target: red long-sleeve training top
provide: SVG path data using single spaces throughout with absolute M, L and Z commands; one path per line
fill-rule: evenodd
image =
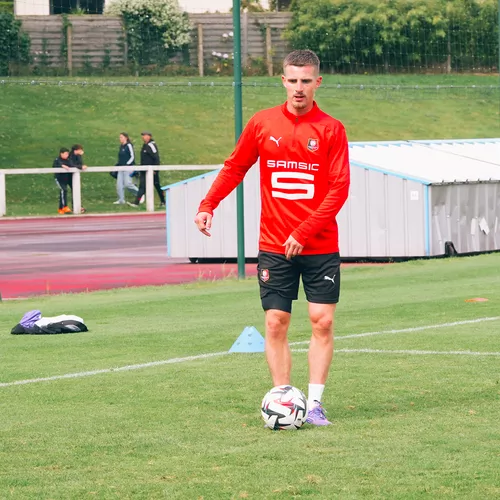
M 260 159 L 261 215 L 259 249 L 263 251 L 284 254 L 284 242 L 291 234 L 304 248 L 301 254 L 321 254 L 338 252 L 338 229 L 335 217 L 342 207 L 348 196 L 350 177 L 347 139 L 344 127 L 341 122 L 324 113 L 315 102 L 311 111 L 304 115 L 297 116 L 289 112 L 286 104 L 258 112 L 248 122 L 232 154 L 226 161 L 199 208 L 199 212 L 207 212 L 212 214 L 221 201 L 240 183 L 249 169 Z

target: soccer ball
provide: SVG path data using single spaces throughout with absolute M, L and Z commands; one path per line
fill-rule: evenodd
M 265 423 L 265 426 L 273 430 L 294 430 L 299 428 L 305 423 L 307 416 L 307 400 L 302 391 L 295 387 L 289 385 L 275 386 L 263 397 L 261 408 L 261 413 Z

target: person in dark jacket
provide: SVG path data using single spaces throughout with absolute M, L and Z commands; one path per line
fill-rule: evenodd
M 79 169 L 80 170 L 86 170 L 88 166 L 83 164 L 83 158 L 84 150 L 82 144 L 74 144 L 71 149 L 68 160 L 70 167 Z M 81 207 L 81 213 L 85 213 L 86 209 L 83 207 Z M 71 175 L 71 181 L 69 185 L 72 190 L 72 173 Z
M 83 146 L 79 144 L 72 145 L 71 151 L 69 157 L 69 165 L 74 168 L 78 168 L 80 170 L 86 170 L 87 166 L 83 164 L 83 158 L 84 151 Z
M 160 161 L 159 152 L 156 144 L 152 137 L 152 133 L 144 130 L 141 134 L 144 143 L 141 152 L 141 165 L 160 165 Z M 141 199 L 146 190 L 146 171 L 141 171 L 140 174 L 139 190 L 137 194 L 135 202 L 130 204 L 131 206 L 138 207 Z M 164 194 L 161 188 L 159 176 L 159 171 L 154 171 L 154 187 L 155 187 L 160 199 L 160 207 L 165 207 L 165 199 Z
M 118 199 L 114 204 L 125 204 L 125 190 L 127 190 L 137 196 L 138 188 L 133 182 L 131 176 L 134 172 L 118 171 L 116 178 L 116 187 Z M 135 158 L 134 149 L 128 134 L 124 132 L 121 132 L 119 137 L 120 145 L 116 166 L 128 166 L 135 165 Z
M 55 173 L 55 181 L 60 190 L 59 197 L 59 204 L 58 213 L 62 215 L 72 212 L 68 206 L 67 199 L 67 192 L 68 186 L 72 187 L 72 174 L 68 172 L 69 173 Z M 69 171 L 70 168 L 69 163 L 69 159 L 70 151 L 66 148 L 61 148 L 58 156 L 53 163 L 53 168 L 63 168 Z

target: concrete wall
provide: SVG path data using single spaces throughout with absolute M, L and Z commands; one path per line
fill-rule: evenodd
M 14 11 L 15 15 L 19 16 L 36 15 L 41 15 L 46 16 L 50 14 L 50 0 L 14 0 Z

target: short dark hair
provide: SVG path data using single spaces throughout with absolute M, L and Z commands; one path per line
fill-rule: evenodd
M 80 144 L 74 144 L 71 149 L 73 151 L 81 149 L 83 150 L 84 149 L 82 145 Z
M 64 147 L 60 148 L 59 154 L 65 153 L 70 151 L 69 150 L 68 148 L 67 148 Z
M 296 50 L 289 53 L 285 58 L 283 62 L 283 71 L 288 66 L 295 66 L 299 67 L 308 66 L 314 66 L 319 73 L 320 62 L 319 58 L 313 51 L 309 50 Z

